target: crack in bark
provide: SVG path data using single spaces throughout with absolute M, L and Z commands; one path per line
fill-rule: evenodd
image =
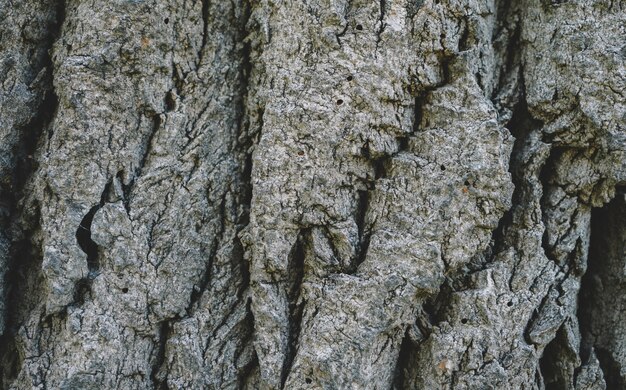
M 166 352 L 166 345 L 171 333 L 172 326 L 169 321 L 163 321 L 160 325 L 158 333 L 158 339 L 155 343 L 155 348 L 158 347 L 157 352 L 150 376 L 155 390 L 169 390 L 167 382 L 167 374 L 159 369 L 165 364 Z
M 581 338 L 580 354 L 583 364 L 588 361 L 591 354 L 595 352 L 608 389 L 626 388 L 626 379 L 620 374 L 623 367 L 614 354 L 620 348 L 616 344 L 624 335 L 623 331 L 614 325 L 624 322 L 622 311 L 618 310 L 623 301 L 623 257 L 624 243 L 621 239 L 624 235 L 624 218 L 626 208 L 624 198 L 624 189 L 618 188 L 618 195 L 604 207 L 592 210 L 591 225 L 591 236 L 587 272 L 583 275 L 579 297 L 579 304 L 578 317 L 580 326 Z
M 209 23 L 209 14 L 210 0 L 202 0 L 202 18 L 203 24 L 202 41 L 200 49 L 198 53 L 198 61 L 196 65 L 196 69 L 199 69 L 202 65 L 202 61 L 203 63 L 205 49 L 208 41 L 209 31 L 208 27 Z
M 281 387 L 284 387 L 297 352 L 303 312 L 304 306 L 304 302 L 300 302 L 302 285 L 305 272 L 305 264 L 306 252 L 311 239 L 310 236 L 310 229 L 302 229 L 300 232 L 288 258 L 287 285 L 287 294 L 289 318 L 287 344 L 287 349 L 283 363 L 281 378 Z
M 404 385 L 407 381 L 406 377 L 408 373 L 407 369 L 411 362 L 413 354 L 416 348 L 410 337 L 408 328 L 403 338 L 400 346 L 400 350 L 396 364 L 394 374 L 393 389 L 402 389 L 408 387 Z
M 358 192 L 358 200 L 356 220 L 358 231 L 359 243 L 356 252 L 354 264 L 352 266 L 351 273 L 354 273 L 365 260 L 369 249 L 371 234 L 371 226 L 366 226 L 366 216 L 370 206 L 370 190 L 362 190 Z
M 419 11 L 419 9 L 423 6 L 424 0 L 411 0 L 413 1 L 408 1 L 406 5 L 407 13 L 407 17 L 412 20 Z
M 99 260 L 99 247 L 91 238 L 91 226 L 96 212 L 102 208 L 105 204 L 111 188 L 112 181 L 109 181 L 102 192 L 100 201 L 97 205 L 93 206 L 80 222 L 75 234 L 78 245 L 87 256 L 88 276 L 78 280 L 75 286 L 73 304 L 83 304 L 86 294 L 91 292 L 91 285 L 93 281 L 99 274 L 100 265 Z
M 386 0 L 379 0 L 380 14 L 379 18 L 379 22 L 380 24 L 376 33 L 377 38 L 376 39 L 376 48 L 378 51 L 379 44 L 381 41 L 381 36 L 384 31 L 386 27 L 386 23 L 384 21 L 385 16 L 386 12 Z
M 415 325 L 425 340 L 429 337 L 433 327 L 446 319 L 446 310 L 450 307 L 453 292 L 464 289 L 468 282 L 468 276 L 472 273 L 485 269 L 507 245 L 508 229 L 514 224 L 513 217 L 515 205 L 521 203 L 525 185 L 522 174 L 523 165 L 519 157 L 525 148 L 527 139 L 531 132 L 541 127 L 543 123 L 531 117 L 524 98 L 516 104 L 513 116 L 505 126 L 516 139 L 511 153 L 509 169 L 514 185 L 514 192 L 512 198 L 512 206 L 500 219 L 497 226 L 493 231 L 489 246 L 482 254 L 475 256 L 465 269 L 460 269 L 452 275 L 447 276 L 436 296 L 427 298 L 422 305 L 421 313 L 417 317 Z M 453 57 L 446 57 L 441 60 L 442 81 L 433 87 L 420 91 L 415 98 L 415 109 L 413 131 L 403 142 L 406 146 L 411 136 L 418 132 L 424 118 L 424 107 L 429 94 L 433 91 L 451 83 L 450 67 Z M 419 354 L 419 345 L 410 340 L 407 332 L 401 346 L 401 351 L 395 373 L 394 386 L 399 389 L 405 387 L 411 371 L 419 368 L 408 366 L 412 356 Z M 519 56 L 506 56 L 506 70 L 510 71 L 519 60 Z M 508 47 L 519 44 L 519 22 L 516 26 L 516 33 L 508 41 Z M 467 25 L 461 40 L 461 49 L 468 44 L 465 42 L 469 37 L 469 30 Z M 523 76 L 520 70 L 522 82 L 519 86 L 520 96 L 524 96 Z M 509 14 L 508 7 L 506 11 L 498 15 L 499 20 L 504 19 Z M 501 80 L 493 94 L 495 97 L 503 84 Z
M 357 193 L 357 203 L 355 219 L 358 230 L 359 240 L 353 263 L 347 273 L 352 274 L 357 270 L 359 265 L 365 261 L 368 252 L 373 225 L 366 226 L 366 216 L 370 208 L 371 192 L 376 189 L 376 181 L 387 178 L 388 165 L 390 164 L 393 158 L 402 153 L 409 151 L 409 139 L 419 131 L 419 127 L 422 120 L 425 100 L 429 93 L 449 83 L 449 60 L 442 63 L 444 78 L 442 82 L 432 87 L 422 91 L 421 93 L 415 96 L 414 117 L 412 132 L 397 138 L 397 149 L 394 153 L 390 153 L 378 156 L 373 156 L 370 149 L 369 140 L 361 149 L 361 154 L 366 161 L 371 165 L 373 173 L 373 178 L 368 178 L 366 181 L 367 190 L 359 190 Z M 384 0 L 383 0 L 380 7 L 384 7 Z

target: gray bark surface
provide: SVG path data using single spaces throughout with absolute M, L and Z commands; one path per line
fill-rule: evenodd
M 112 0 L 0 0 L 0 244 L 0 387 L 12 389 L 623 389 L 626 385 L 626 5 L 622 0 L 308 0 L 304 1 Z

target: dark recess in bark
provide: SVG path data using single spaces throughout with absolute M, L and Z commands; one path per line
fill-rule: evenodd
M 565 390 L 569 389 L 568 380 L 563 374 L 566 372 L 563 369 L 565 363 L 576 358 L 575 353 L 573 356 L 571 351 L 567 349 L 567 342 L 563 327 L 561 327 L 557 333 L 556 337 L 546 347 L 539 363 L 544 385 L 546 390 Z
M 393 389 L 403 389 L 407 388 L 406 383 L 406 379 L 407 369 L 411 362 L 415 350 L 417 346 L 413 343 L 409 335 L 409 331 L 407 330 L 402 340 L 398 357 L 397 363 L 394 374 L 394 378 Z
M 39 303 L 42 291 L 43 277 L 41 270 L 42 255 L 39 242 L 31 240 L 36 233 L 35 231 L 26 231 L 22 233 L 24 238 L 13 243 L 11 250 L 12 262 L 5 278 L 8 289 L 6 296 L 7 311 L 6 316 L 5 332 L 0 338 L 0 388 L 5 389 L 15 379 L 21 368 L 24 356 L 21 351 L 20 346 L 16 344 L 15 336 L 20 326 L 26 319 L 28 315 Z M 38 215 L 33 219 L 38 221 Z
M 100 267 L 99 260 L 99 247 L 91 238 L 91 228 L 94 216 L 105 204 L 111 188 L 111 181 L 105 187 L 102 193 L 101 198 L 99 203 L 91 208 L 81 221 L 76 231 L 76 240 L 81 249 L 87 256 L 88 275 L 77 282 L 75 286 L 74 297 L 74 304 L 80 305 L 84 303 L 86 295 L 91 292 L 91 285 L 94 279 L 98 276 Z
M 626 382 L 620 372 L 623 368 L 617 357 L 620 353 L 619 344 L 626 336 L 622 325 L 625 319 L 622 309 L 626 288 L 624 273 L 624 258 L 626 223 L 626 202 L 624 198 L 626 189 L 618 187 L 616 197 L 604 207 L 593 210 L 591 220 L 591 236 L 587 271 L 583 277 L 579 297 L 579 310 L 578 315 L 582 340 L 580 353 L 583 364 L 588 360 L 593 348 L 600 363 L 608 389 L 626 389 Z
M 281 381 L 283 387 L 290 371 L 294 359 L 297 352 L 298 343 L 304 306 L 304 302 L 300 302 L 300 297 L 303 279 L 305 274 L 305 262 L 307 246 L 310 241 L 310 229 L 303 229 L 300 233 L 289 256 L 288 273 L 288 286 L 287 297 L 289 304 L 289 314 L 288 337 L 287 351 L 283 365 Z
M 154 390 L 168 390 L 169 388 L 167 382 L 167 373 L 160 370 L 165 360 L 166 344 L 171 332 L 171 326 L 170 321 L 165 321 L 160 324 L 158 335 L 157 334 L 158 339 L 155 343 L 156 349 L 155 363 L 153 365 L 150 377 L 154 386 Z

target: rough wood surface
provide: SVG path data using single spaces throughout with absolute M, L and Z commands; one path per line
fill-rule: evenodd
M 0 265 L 0 385 L 8 389 L 616 389 L 626 387 L 626 254 L 626 4 L 621 0 L 307 0 L 303 1 L 113 0 L 0 0 Z

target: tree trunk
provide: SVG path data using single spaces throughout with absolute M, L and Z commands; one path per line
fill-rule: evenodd
M 2 80 L 0 87 L 0 384 L 7 389 L 594 389 L 626 388 L 626 3 L 621 0 L 308 0 L 304 1 L 114 0 L 0 0 L 0 65 Z

